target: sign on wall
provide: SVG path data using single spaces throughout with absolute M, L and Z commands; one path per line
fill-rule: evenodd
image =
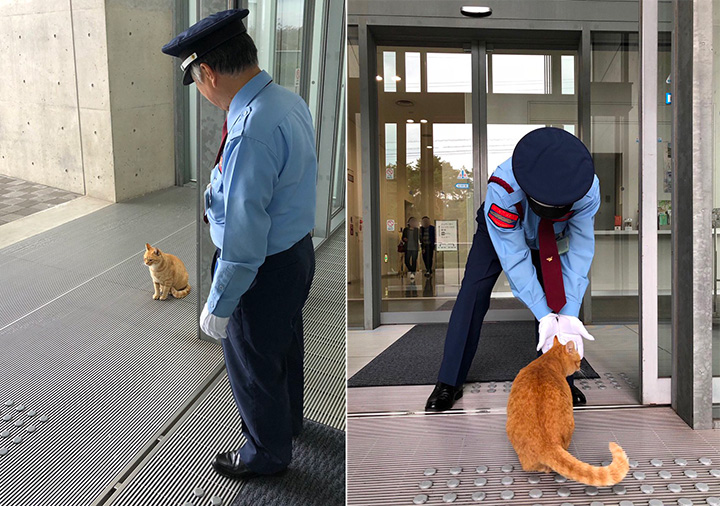
M 436 220 L 436 251 L 458 251 L 458 220 Z
M 388 219 L 386 223 L 387 231 L 395 231 L 395 220 L 391 219 Z

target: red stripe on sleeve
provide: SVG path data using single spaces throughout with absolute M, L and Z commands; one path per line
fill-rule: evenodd
M 488 215 L 491 220 L 492 220 L 494 224 L 500 228 L 509 229 L 513 228 L 515 226 L 512 224 L 510 224 L 503 221 L 499 218 L 495 216 L 491 211 Z
M 491 176 L 488 181 L 490 183 L 496 183 L 503 187 L 508 193 L 512 193 L 515 191 L 514 190 L 511 185 L 502 179 L 498 177 L 494 176 Z
M 509 219 L 516 221 L 519 217 L 520 216 L 516 214 L 505 210 L 499 207 L 495 204 L 491 204 L 491 210 L 496 212 L 501 215 Z

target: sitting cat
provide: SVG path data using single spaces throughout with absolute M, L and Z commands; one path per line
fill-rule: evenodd
M 572 397 L 566 377 L 579 370 L 581 359 L 574 342 L 570 341 L 564 347 L 555 336 L 553 347 L 520 371 L 512 385 L 508 401 L 506 430 L 510 441 L 516 451 L 523 470 L 547 472 L 554 471 L 567 478 L 596 487 L 609 487 L 622 481 L 629 469 L 628 459 L 622 448 L 614 442 L 608 444 L 613 457 L 612 463 L 604 467 L 595 467 L 578 460 L 567 451 L 574 431 L 574 423 Z
M 150 274 L 154 284 L 154 292 L 153 299 L 166 300 L 170 294 L 179 299 L 187 296 L 190 292 L 191 288 L 188 282 L 188 273 L 182 261 L 175 256 L 170 254 L 161 252 L 158 248 L 154 248 L 146 243 L 146 250 L 144 254 L 144 263 L 149 266 Z

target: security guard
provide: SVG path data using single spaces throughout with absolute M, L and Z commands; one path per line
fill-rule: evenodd
M 562 343 L 573 340 L 583 356 L 583 339 L 593 339 L 577 317 L 588 282 L 588 274 L 594 254 L 594 218 L 600 204 L 599 185 L 590 153 L 579 139 L 564 130 L 553 128 L 541 128 L 531 132 L 520 140 L 511 157 L 497 168 L 489 180 L 486 199 L 476 215 L 478 226 L 468 258 L 464 278 L 452 312 L 446 337 L 444 353 L 437 384 L 426 404 L 426 410 L 443 411 L 451 408 L 456 400 L 462 397 L 462 389 L 477 349 L 482 323 L 489 306 L 492 290 L 500 273 L 505 270 L 513 294 L 530 309 L 538 322 L 538 352 L 545 352 L 551 347 L 556 334 Z M 585 404 L 585 397 L 568 376 L 575 404 Z
M 205 209 L 212 240 L 217 248 L 212 268 L 213 280 L 208 299 L 200 318 L 201 329 L 209 335 L 221 339 L 229 380 L 242 420 L 246 443 L 240 449 L 219 453 L 211 463 L 221 475 L 243 479 L 282 472 L 291 462 L 292 438 L 301 432 L 303 415 L 303 325 L 301 311 L 310 289 L 316 263 L 310 233 L 314 226 L 317 167 L 313 124 L 309 109 L 301 97 L 272 82 L 271 76 L 257 66 L 257 50 L 242 21 L 249 14 L 247 9 L 218 12 L 196 23 L 162 48 L 165 53 L 180 58 L 186 86 L 194 81 L 201 94 L 228 114 L 221 149 L 205 195 Z

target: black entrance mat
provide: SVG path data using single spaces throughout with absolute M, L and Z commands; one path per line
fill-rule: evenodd
M 517 299 L 513 297 L 508 298 L 492 298 L 490 304 L 489 309 L 524 309 L 527 307 Z M 450 311 L 453 309 L 456 299 L 453 299 L 442 304 L 437 310 L 446 310 Z
M 419 385 L 434 385 L 437 381 L 437 377 L 443 354 L 444 343 L 448 324 L 421 324 L 415 326 L 348 380 L 348 387 Z M 468 375 L 467 382 L 512 381 L 520 370 L 536 358 L 535 344 L 536 340 L 534 322 L 487 322 L 483 324 L 478 350 Z M 597 372 L 583 359 L 580 372 L 576 373 L 576 377 L 599 378 Z
M 341 506 L 345 504 L 345 432 L 328 426 L 305 419 L 303 432 L 293 443 L 293 461 L 285 473 L 276 477 L 260 477 L 247 481 L 242 487 L 232 506 Z

